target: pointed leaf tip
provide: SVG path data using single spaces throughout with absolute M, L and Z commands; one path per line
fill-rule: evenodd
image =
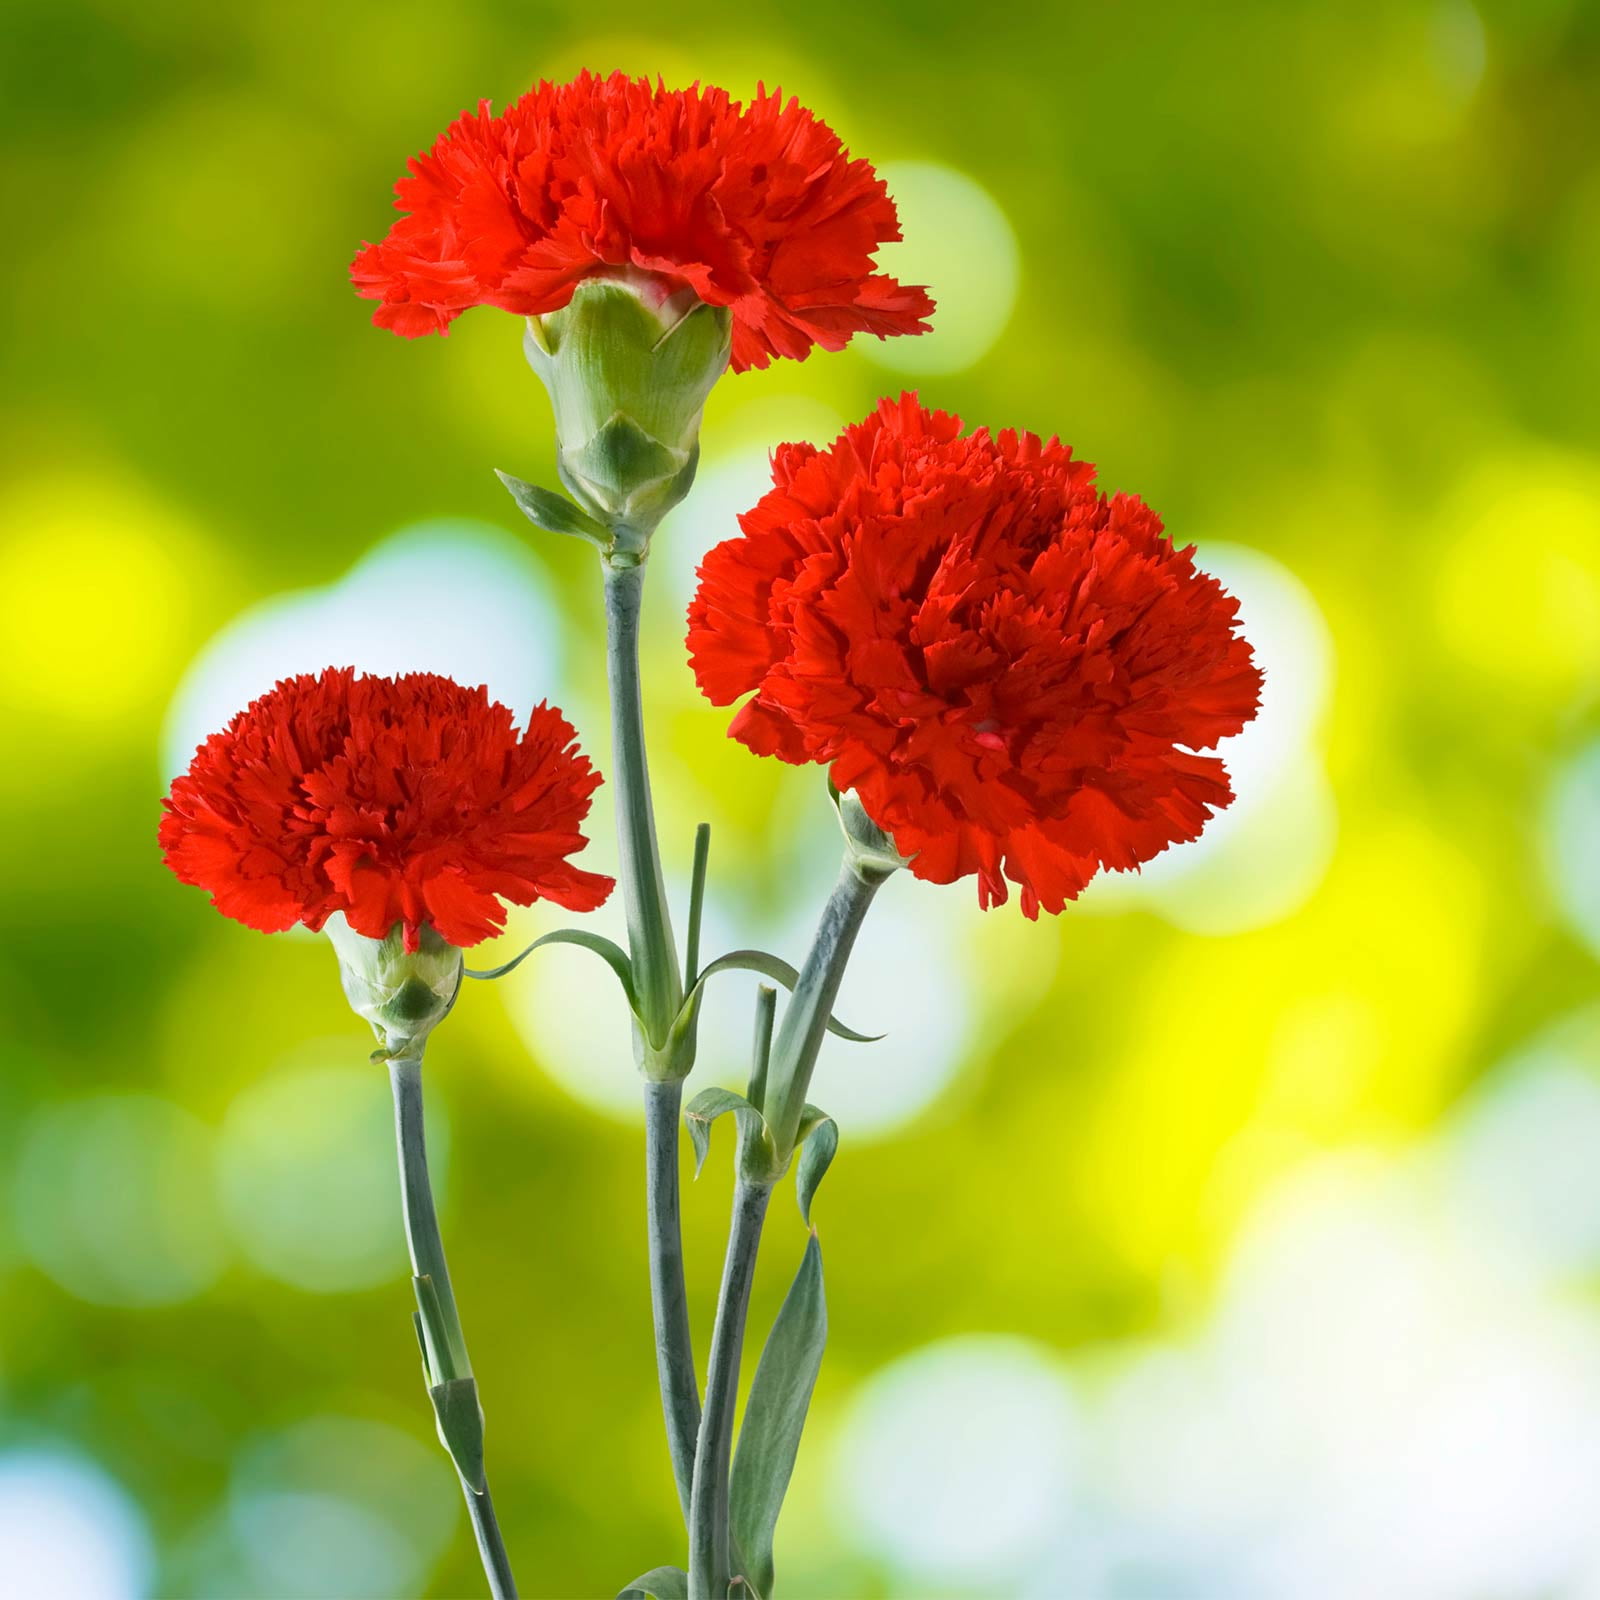
M 813 1231 L 796 1276 L 773 1325 L 753 1380 L 731 1476 L 730 1513 L 731 1528 L 745 1557 L 745 1582 L 757 1595 L 771 1594 L 774 1580 L 773 1540 L 826 1342 L 827 1324 L 820 1246 Z
M 697 986 L 717 973 L 734 970 L 750 971 L 766 977 L 793 992 L 800 975 L 791 964 L 766 951 L 743 949 L 731 952 L 708 964 L 698 976 Z M 849 1028 L 830 1015 L 826 1023 L 827 1031 L 850 1042 L 865 1043 L 878 1042 L 884 1035 L 865 1035 Z
M 815 1236 L 815 1229 L 812 1225 L 811 1207 L 815 1192 L 832 1162 L 838 1146 L 838 1131 L 836 1121 L 816 1107 L 807 1103 L 803 1113 L 798 1136 L 799 1144 L 796 1178 L 796 1195 L 802 1217 Z
M 469 1377 L 450 1379 L 433 1386 L 430 1391 L 435 1411 L 439 1435 L 465 1483 L 477 1494 L 485 1493 L 484 1444 L 483 1416 L 475 1380 Z
M 603 551 L 609 548 L 612 537 L 606 528 L 566 497 L 496 469 L 496 475 L 526 517 L 543 531 L 581 538 Z
M 685 1111 L 685 1120 L 696 1154 L 695 1178 L 700 1175 L 710 1143 L 711 1125 L 719 1116 L 730 1111 L 735 1114 L 738 1136 L 737 1153 L 741 1175 L 750 1181 L 773 1182 L 771 1143 L 762 1114 L 743 1096 L 723 1088 L 707 1088 L 694 1097 Z
M 493 980 L 506 976 L 536 950 L 551 944 L 569 944 L 590 950 L 606 961 L 621 983 L 630 1009 L 637 1014 L 638 1008 L 631 961 L 627 953 L 611 939 L 585 929 L 558 929 L 535 940 L 511 960 L 495 968 L 486 970 L 464 969 L 463 976 L 477 980 Z

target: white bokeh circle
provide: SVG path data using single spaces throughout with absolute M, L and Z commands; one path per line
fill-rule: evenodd
M 878 170 L 898 208 L 903 239 L 879 250 L 879 268 L 903 282 L 928 286 L 936 303 L 929 333 L 878 340 L 861 334 L 852 345 L 875 364 L 898 373 L 933 376 L 956 373 L 975 365 L 998 341 L 1011 318 L 1020 286 L 1021 256 L 1014 230 L 1001 206 L 975 178 L 947 165 L 922 160 L 884 163 Z
M 345 665 L 376 675 L 430 670 L 470 687 L 483 685 L 521 719 L 540 700 L 562 701 L 561 616 L 543 569 L 528 549 L 498 527 L 464 520 L 442 520 L 409 527 L 380 543 L 341 579 L 327 587 L 276 595 L 245 610 L 207 643 L 186 672 L 169 708 L 162 740 L 163 767 L 170 774 L 186 767 L 197 745 L 284 677 Z
M 1446 1168 L 1465 1212 L 1476 1219 L 1486 1242 L 1497 1240 L 1512 1259 L 1541 1274 L 1576 1280 L 1600 1272 L 1600 1007 L 1591 1007 L 1548 1027 L 1485 1077 L 1456 1111 L 1440 1142 Z
M 916 1350 L 869 1378 L 855 1394 L 834 1442 L 831 1472 L 833 1518 L 852 1542 L 910 1580 L 933 1586 L 973 1587 L 986 1596 L 1002 1594 L 1058 1536 L 1073 1503 L 1079 1468 L 1080 1426 L 1078 1402 L 1061 1365 L 1048 1352 L 1019 1338 L 966 1335 Z
M 1228 543 L 1206 542 L 1197 559 L 1239 601 L 1239 629 L 1250 643 L 1265 677 L 1260 710 L 1242 732 L 1219 746 L 1237 798 L 1209 821 L 1198 840 L 1168 848 L 1135 873 L 1102 873 L 1086 891 L 1081 904 L 1090 912 L 1114 912 L 1145 905 L 1186 931 L 1219 937 L 1271 925 L 1296 911 L 1320 885 L 1332 860 L 1337 832 L 1337 805 L 1320 749 L 1319 732 L 1332 693 L 1334 654 L 1331 632 L 1311 591 L 1279 561 L 1259 550 Z
M 1590 951 L 1600 958 L 1600 739 L 1579 750 L 1557 773 L 1544 806 L 1542 846 L 1546 878 L 1558 907 L 1569 925 Z
M 63 1450 L 22 1447 L 0 1455 L 0 1562 L 5 1590 L 22 1600 L 141 1600 L 149 1593 L 155 1555 L 144 1519 L 126 1491 L 93 1463 Z

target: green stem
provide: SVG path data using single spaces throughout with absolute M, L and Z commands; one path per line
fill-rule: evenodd
M 403 1212 L 414 1279 L 429 1288 L 418 1296 L 425 1309 L 420 1317 L 431 1390 L 446 1383 L 472 1380 L 470 1361 L 446 1261 L 428 1169 L 422 1095 L 421 1054 L 390 1059 L 389 1067 L 394 1106 Z M 517 1590 L 486 1483 L 478 1491 L 460 1474 L 458 1470 L 493 1600 L 516 1600 Z
M 661 1045 L 684 1000 L 656 837 L 644 736 L 639 663 L 640 618 L 646 567 L 642 561 L 634 565 L 604 564 L 608 683 L 612 717 L 613 757 L 611 779 L 615 796 L 620 879 L 641 1016 L 650 1044 Z
M 647 1193 L 649 1265 L 659 1385 L 671 1459 L 683 1518 L 688 1523 L 695 1450 L 701 1412 L 686 1294 L 680 1220 L 678 1144 L 682 1089 L 681 1080 L 645 1082 Z
M 481 1561 L 488 1579 L 493 1600 L 517 1600 L 518 1593 L 487 1483 L 480 1494 L 462 1480 L 462 1488 Z
M 772 1048 L 763 1104 L 780 1160 L 793 1151 L 815 1062 L 850 954 L 874 895 L 885 879 L 881 873 L 864 873 L 847 854 L 833 891 L 825 907 L 810 950 Z
M 712 1340 L 704 1410 L 695 1456 L 690 1515 L 689 1600 L 726 1600 L 731 1576 L 729 1512 L 729 1473 L 744 1331 L 761 1232 L 771 1193 L 770 1187 L 741 1182 L 736 1185 L 731 1227 Z
M 613 772 L 620 876 L 639 1011 L 635 1031 L 643 1065 L 651 1065 L 655 1048 L 664 1043 L 684 999 L 656 838 L 644 734 L 638 641 L 646 565 L 604 563 L 608 685 L 612 710 Z M 680 1507 L 688 1520 L 695 1444 L 701 1414 L 685 1285 L 680 1219 L 679 1130 L 683 1062 L 675 1062 L 672 1081 L 645 1081 L 647 1204 L 647 1229 L 653 1325 L 661 1399 Z M 704 839 L 697 839 L 697 874 L 703 869 Z
M 766 1098 L 767 1077 L 770 1059 L 776 1006 L 776 989 L 767 985 L 758 986 L 752 1053 L 752 1063 L 746 1097 L 757 1110 L 763 1110 Z

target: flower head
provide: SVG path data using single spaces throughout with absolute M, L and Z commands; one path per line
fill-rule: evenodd
M 443 331 L 462 310 L 481 304 L 532 317 L 564 307 L 580 279 L 609 270 L 635 268 L 661 276 L 668 290 L 686 286 L 703 304 L 732 310 L 734 370 L 765 366 L 773 356 L 802 359 L 814 344 L 838 350 L 858 331 L 884 336 L 927 331 L 928 294 L 872 270 L 876 248 L 900 237 L 895 206 L 868 162 L 850 159 L 834 132 L 796 101 L 762 89 L 747 107 L 713 86 L 668 91 L 658 82 L 585 72 L 568 85 L 541 83 L 497 115 L 485 103 L 459 118 L 396 186 L 396 207 L 406 213 L 382 242 L 364 247 L 350 268 L 358 293 L 381 302 L 373 321 L 407 337 Z
M 1023 913 L 1059 912 L 1100 868 L 1129 869 L 1198 832 L 1232 796 L 1221 760 L 1197 752 L 1238 731 L 1255 715 L 1262 678 L 1236 628 L 1237 603 L 1164 537 L 1160 519 L 1136 497 L 1097 493 L 1094 469 L 1056 441 L 1014 431 L 962 433 L 961 420 L 905 397 L 888 401 L 826 449 L 784 444 L 773 458 L 774 488 L 740 520 L 744 533 L 708 553 L 689 615 L 689 650 L 701 689 L 718 705 L 752 693 L 729 730 L 756 753 L 826 764 L 925 879 L 945 883 L 975 872 L 984 907 L 1006 900 L 1008 878 L 1020 886 Z
M 586 843 L 579 829 L 601 777 L 576 749 L 574 730 L 554 707 L 538 705 L 519 735 L 510 711 L 477 689 L 426 672 L 390 678 L 335 668 L 282 681 L 203 744 L 165 802 L 159 838 L 168 864 L 181 880 L 208 890 L 219 910 L 252 928 L 272 933 L 300 924 L 317 931 L 338 911 L 358 934 L 379 941 L 400 926 L 405 950 L 417 952 L 425 925 L 454 947 L 469 947 L 497 933 L 506 921 L 502 901 L 523 905 L 545 898 L 578 912 L 596 908 L 610 893 L 612 879 L 574 867 L 567 859 Z

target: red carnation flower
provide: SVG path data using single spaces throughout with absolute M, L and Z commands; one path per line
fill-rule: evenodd
M 1136 497 L 1097 493 L 1094 469 L 1056 441 L 1013 431 L 962 436 L 960 418 L 923 409 L 909 394 L 880 406 L 826 449 L 784 444 L 774 456 L 774 488 L 741 521 L 745 536 L 722 542 L 706 556 L 689 616 L 689 648 L 700 687 L 718 705 L 754 691 L 729 730 L 756 753 L 831 764 L 834 784 L 852 790 L 922 878 L 943 883 L 976 872 L 981 905 L 1004 903 L 1007 878 L 1020 885 L 1023 913 L 1059 912 L 1101 867 L 1127 869 L 1200 832 L 1209 815 L 1233 798 L 1221 760 L 1194 753 L 1243 728 L 1257 709 L 1261 680 L 1247 643 L 1235 633 L 1237 603 L 1163 536 L 1160 519 Z
M 607 898 L 614 880 L 575 867 L 566 859 L 586 844 L 579 828 L 601 777 L 576 749 L 574 730 L 553 706 L 536 706 L 519 736 L 510 711 L 477 689 L 425 672 L 391 679 L 332 668 L 281 682 L 204 743 L 165 801 L 159 838 L 168 864 L 182 881 L 208 890 L 219 910 L 252 928 L 275 933 L 300 922 L 315 931 L 340 911 L 358 933 L 379 940 L 403 922 L 406 949 L 415 951 L 424 922 L 453 946 L 471 947 L 504 926 L 503 901 L 524 905 L 546 898 L 575 911 L 593 910 Z
M 747 108 L 712 86 L 675 91 L 618 73 L 604 79 L 585 71 L 570 85 L 539 84 L 497 116 L 482 101 L 476 114 L 463 114 L 396 185 L 396 207 L 407 213 L 381 243 L 363 248 L 350 271 L 360 295 L 382 301 L 373 321 L 407 337 L 442 331 L 469 306 L 490 305 L 521 315 L 540 315 L 565 306 L 578 279 L 608 268 L 637 267 L 691 288 L 706 304 L 733 308 L 733 370 L 765 366 L 774 355 L 803 359 L 813 344 L 839 350 L 856 331 L 883 336 L 925 332 L 932 303 L 925 291 L 872 271 L 876 248 L 900 237 L 895 206 L 867 161 L 851 161 L 833 131 L 794 100 L 762 90 Z

